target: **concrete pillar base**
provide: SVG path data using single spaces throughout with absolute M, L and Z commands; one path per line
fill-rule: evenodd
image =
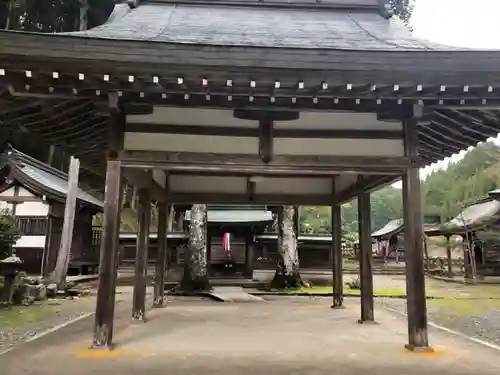
M 432 347 L 428 346 L 416 346 L 412 344 L 406 344 L 405 347 L 408 350 L 417 353 L 430 353 L 434 352 L 434 349 Z
M 338 305 L 336 304 L 332 304 L 331 307 L 333 309 L 345 309 L 345 306 L 342 304 Z
M 372 320 L 366 320 L 358 319 L 357 323 L 358 322 L 360 324 L 379 324 L 376 321 Z

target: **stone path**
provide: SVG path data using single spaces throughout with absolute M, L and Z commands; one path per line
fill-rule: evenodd
M 214 288 L 209 294 L 214 298 L 222 302 L 263 302 L 265 300 L 260 297 L 252 295 L 244 291 L 243 287 L 231 287 L 219 286 Z
M 151 375 L 235 375 L 253 375 L 257 374 L 276 375 L 375 375 L 419 375 L 423 374 L 464 375 L 475 373 L 491 375 L 500 373 L 500 364 L 497 351 L 435 329 L 430 330 L 431 343 L 437 351 L 430 354 L 412 353 L 402 348 L 407 338 L 405 318 L 382 309 L 377 310 L 377 324 L 361 325 L 356 322 L 359 315 L 359 306 L 356 299 L 348 299 L 346 310 L 333 310 L 329 308 L 330 298 L 281 297 L 268 299 L 267 303 L 239 303 L 223 304 L 208 300 L 174 299 L 167 308 L 150 311 L 148 323 L 127 325 L 122 321 L 129 321 L 129 312 L 116 320 L 119 327 L 115 332 L 116 350 L 110 351 L 88 351 L 92 329 L 92 321 L 77 323 L 59 332 L 26 345 L 0 358 L 1 373 L 21 375 L 89 375 L 99 373 L 114 375 L 146 374 Z

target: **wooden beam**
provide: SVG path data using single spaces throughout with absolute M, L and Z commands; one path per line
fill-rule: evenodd
M 357 156 L 353 155 L 331 156 L 305 155 L 274 155 L 271 162 L 264 166 L 258 155 L 240 154 L 213 154 L 186 152 L 150 151 L 124 151 L 120 157 L 126 165 L 143 168 L 160 168 L 164 165 L 183 163 L 203 164 L 218 163 L 222 166 L 232 167 L 245 165 L 250 166 L 259 166 L 263 169 L 268 166 L 284 166 L 300 168 L 335 168 L 355 171 L 359 170 L 368 171 L 373 168 L 382 170 L 387 170 L 387 174 L 393 173 L 397 174 L 396 169 L 400 172 L 410 164 L 410 159 L 403 156 Z
M 126 179 L 132 184 L 136 186 L 140 189 L 143 188 L 147 188 L 151 190 L 151 194 L 153 199 L 159 201 L 164 201 L 167 194 L 166 190 L 159 185 L 152 177 L 151 174 L 143 170 L 135 168 L 124 168 L 123 174 Z
M 259 128 L 252 128 L 248 127 L 236 128 L 221 126 L 187 125 L 179 125 L 140 123 L 127 123 L 125 131 L 133 133 L 173 134 L 201 135 L 214 136 L 243 137 L 259 137 Z M 325 138 L 338 139 L 403 139 L 403 132 L 398 130 L 361 130 L 339 129 L 273 129 L 272 134 L 274 138 L 316 138 L 321 139 Z M 267 120 L 260 120 L 264 122 Z
M 273 130 L 274 124 L 272 120 L 268 119 L 260 119 L 259 122 L 259 155 L 262 161 L 267 164 L 272 160 L 273 154 Z
M 0 196 L 0 202 L 13 203 L 35 202 L 40 202 L 44 200 L 39 197 L 35 196 Z
M 403 196 L 404 218 L 405 262 L 406 266 L 408 326 L 409 341 L 405 348 L 414 351 L 429 350 L 426 303 L 423 252 L 423 221 L 421 191 L 421 184 L 418 166 L 409 166 L 403 177 Z M 405 133 L 405 154 L 412 159 L 418 157 L 419 149 L 419 140 L 416 120 L 412 118 L 413 112 L 409 107 L 403 124 Z
M 148 261 L 148 252 L 149 236 L 151 209 L 151 201 L 150 192 L 147 188 L 139 189 L 139 197 L 138 220 L 139 227 L 136 248 L 135 272 L 134 279 L 133 299 L 132 316 L 132 320 L 137 321 L 146 321 L 146 308 L 145 304 L 146 300 L 147 273 Z
M 166 196 L 167 201 L 177 204 L 240 204 L 285 205 L 299 205 L 322 206 L 327 206 L 332 203 L 331 194 L 318 195 L 304 194 L 255 194 L 251 201 L 246 192 L 239 194 L 213 193 L 206 193 L 202 192 L 196 193 L 184 193 L 172 192 Z
M 342 245 L 342 230 L 341 205 L 335 204 L 331 207 L 332 213 L 332 265 L 333 287 L 333 299 L 332 308 L 343 308 L 343 268 Z
M 443 141 L 450 145 L 458 147 L 462 149 L 467 149 L 471 144 L 469 140 L 465 141 L 459 139 L 463 137 L 458 137 L 453 135 L 449 135 L 442 131 L 438 130 L 438 128 L 446 128 L 446 127 L 436 122 L 424 126 L 420 125 L 421 132 L 425 132 L 427 134 L 431 133 L 436 140 L 440 138 L 444 139 Z
M 478 142 L 482 141 L 484 139 L 490 137 L 486 133 L 475 130 L 458 121 L 436 111 L 435 116 L 432 123 L 444 130 L 442 132 L 447 132 L 451 135 L 457 140 L 461 138 L 467 140 L 469 145 L 473 145 Z
M 187 163 L 165 162 L 144 162 L 137 160 L 129 160 L 124 162 L 127 166 L 127 170 L 138 169 L 160 169 L 167 172 L 170 176 L 181 175 L 216 176 L 257 176 L 280 177 L 334 177 L 343 173 L 347 173 L 353 168 L 343 167 L 315 166 L 314 165 L 301 167 L 302 166 L 284 165 L 255 165 L 247 164 L 221 165 L 217 163 Z M 365 174 L 370 175 L 383 175 L 392 174 L 397 175 L 397 171 L 386 168 L 366 168 Z
M 100 251 L 99 276 L 99 283 L 94 322 L 94 331 L 92 348 L 96 348 L 100 349 L 104 348 L 111 349 L 114 323 L 114 308 L 111 304 L 114 298 L 116 284 L 114 279 L 116 270 L 116 265 L 118 254 L 118 236 L 120 223 L 121 171 L 121 167 L 120 160 L 107 160 L 104 217 L 104 223 Z
M 449 110 L 447 113 L 456 117 L 458 117 L 464 120 L 485 128 L 495 133 L 500 132 L 500 119 L 497 118 L 493 119 L 486 123 L 475 115 L 470 113 L 470 111 L 456 110 Z M 476 111 L 480 113 L 484 113 L 484 111 Z
M 155 279 L 154 292 L 153 307 L 158 308 L 164 307 L 165 299 L 165 279 L 167 251 L 167 240 L 166 235 L 167 231 L 168 215 L 169 210 L 166 202 L 160 202 L 158 205 L 158 229 L 157 252 L 157 256 L 155 268 Z
M 360 254 L 359 261 L 360 265 L 361 299 L 361 317 L 359 323 L 374 322 L 374 308 L 373 285 L 372 262 L 371 218 L 370 193 L 364 192 L 358 195 L 358 212 L 359 234 L 359 244 Z
M 343 204 L 355 198 L 355 197 L 363 192 L 371 192 L 375 190 L 379 189 L 387 185 L 395 182 L 400 179 L 400 176 L 369 176 L 362 179 L 358 179 L 358 181 L 352 185 L 346 188 L 336 195 L 335 204 Z
M 456 130 L 451 127 L 448 127 L 450 131 L 454 132 L 458 135 L 464 133 L 464 130 L 476 135 L 469 137 L 476 140 L 479 135 L 479 139 L 487 138 L 492 135 L 491 131 L 487 131 L 475 129 L 466 123 L 449 116 L 441 111 L 438 110 L 434 112 L 434 116 L 438 117 L 443 120 L 460 128 L 461 131 Z

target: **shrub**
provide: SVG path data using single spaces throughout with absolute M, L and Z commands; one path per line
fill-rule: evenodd
M 351 280 L 353 281 L 346 282 L 347 287 L 349 287 L 351 289 L 360 289 L 361 285 L 360 279 L 358 276 L 358 278 Z
M 14 219 L 9 210 L 2 209 L 4 210 L 0 210 L 0 260 L 5 258 L 11 255 L 11 251 L 12 247 L 21 236 L 20 232 L 15 225 Z

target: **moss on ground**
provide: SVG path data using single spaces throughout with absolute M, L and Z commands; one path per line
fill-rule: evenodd
M 0 309 L 0 329 L 1 331 L 13 329 L 21 329 L 27 326 L 49 319 L 58 315 L 59 311 L 59 306 L 51 305 L 47 303 L 39 303 L 26 306 L 12 306 L 8 308 L 4 308 Z
M 288 294 L 323 294 L 332 293 L 332 286 L 314 286 L 309 288 L 301 288 L 287 291 Z M 404 296 L 406 293 L 404 289 L 398 288 L 374 288 L 374 296 Z M 344 294 L 360 295 L 360 289 L 351 289 L 344 287 Z

